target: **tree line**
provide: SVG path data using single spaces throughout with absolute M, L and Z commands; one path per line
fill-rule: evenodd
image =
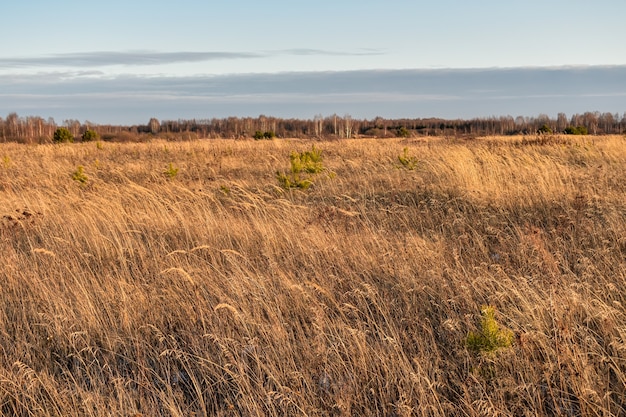
M 590 112 L 568 116 L 560 112 L 556 118 L 543 114 L 534 117 L 506 116 L 468 119 L 412 118 L 393 119 L 378 117 L 371 119 L 357 119 L 347 115 L 315 116 L 310 119 L 280 118 L 270 116 L 214 118 L 210 119 L 166 120 L 150 119 L 146 125 L 112 125 L 66 120 L 58 125 L 53 118 L 46 119 L 36 116 L 21 117 L 12 112 L 4 118 L 0 117 L 0 142 L 41 143 L 52 142 L 56 129 L 63 127 L 79 140 L 88 131 L 94 131 L 101 140 L 120 141 L 140 141 L 156 136 L 171 140 L 213 138 L 246 138 L 265 139 L 277 137 L 308 138 L 371 138 L 440 136 L 464 138 L 491 135 L 532 135 L 546 133 L 585 134 L 623 134 L 626 130 L 626 114 Z

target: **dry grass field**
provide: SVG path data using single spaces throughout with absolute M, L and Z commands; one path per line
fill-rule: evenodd
M 280 188 L 275 172 L 289 170 L 290 152 L 310 150 L 313 142 L 289 140 L 255 141 L 214 140 L 136 144 L 96 143 L 30 146 L 0 143 L 0 415 L 14 416 L 626 416 L 626 139 L 622 136 L 553 138 L 545 141 L 503 138 L 408 140 L 352 140 L 315 142 L 326 168 L 307 190 Z M 468 335 L 481 333 L 481 309 L 492 305 L 501 332 L 512 331 L 513 343 L 491 352 L 468 344 Z M 415 163 L 411 171 L 398 162 L 405 149 Z

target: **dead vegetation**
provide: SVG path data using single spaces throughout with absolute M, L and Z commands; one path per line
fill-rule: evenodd
M 0 154 L 11 160 L 0 171 L 0 414 L 19 416 L 271 416 L 297 415 L 318 416 L 486 416 L 605 416 L 626 414 L 626 139 L 616 136 L 533 143 L 494 138 L 463 141 L 348 140 L 316 143 L 332 176 L 316 182 L 307 191 L 280 188 L 274 173 L 288 169 L 290 152 L 311 149 L 311 142 L 280 140 L 254 142 L 219 140 L 172 143 L 122 144 L 0 145 Z M 480 330 L 482 306 L 493 306 L 498 325 L 514 334 L 512 345 L 491 354 L 467 349 L 467 336 Z M 414 170 L 399 169 L 398 158 L 405 150 L 415 161 Z M 71 180 L 77 166 L 85 167 L 86 183 Z M 178 168 L 176 176 L 164 176 L 168 166 Z

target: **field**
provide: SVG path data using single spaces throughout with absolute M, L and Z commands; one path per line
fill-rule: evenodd
M 33 146 L 0 143 L 0 414 L 8 416 L 608 416 L 626 415 L 626 138 L 620 136 L 582 137 L 522 138 L 348 140 L 315 142 L 291 140 L 214 140 L 120 144 L 106 142 Z M 321 149 L 324 171 L 313 175 L 307 190 L 281 188 L 276 173 L 290 170 L 290 152 L 312 150 Z M 476 342 L 476 335 L 503 337 L 499 348 Z M 495 321 L 484 318 L 487 305 L 493 307 Z

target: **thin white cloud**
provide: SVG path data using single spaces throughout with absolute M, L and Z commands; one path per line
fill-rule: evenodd
M 83 68 L 113 66 L 152 66 L 172 64 L 223 60 L 252 59 L 264 58 L 281 55 L 306 56 L 322 55 L 329 56 L 354 56 L 379 55 L 383 53 L 377 50 L 365 49 L 354 51 L 337 51 L 317 49 L 302 49 L 271 50 L 259 52 L 236 52 L 216 51 L 194 52 L 189 51 L 179 52 L 133 51 L 103 51 L 59 54 L 31 57 L 8 57 L 0 58 L 0 67 L 9 68 L 58 67 Z
M 110 51 L 71 53 L 31 57 L 0 58 L 0 66 L 17 68 L 66 66 L 73 67 L 95 67 L 119 65 L 136 66 L 159 65 L 184 62 L 194 62 L 214 60 L 254 58 L 263 56 L 262 54 L 239 52 L 167 52 L 133 51 L 120 52 Z
M 361 49 L 354 51 L 347 52 L 343 51 L 335 51 L 316 49 L 298 48 L 293 49 L 288 49 L 280 51 L 267 51 L 268 55 L 280 54 L 289 55 L 294 55 L 313 56 L 317 55 L 334 56 L 363 56 L 382 55 L 385 53 L 381 50 L 373 49 Z

